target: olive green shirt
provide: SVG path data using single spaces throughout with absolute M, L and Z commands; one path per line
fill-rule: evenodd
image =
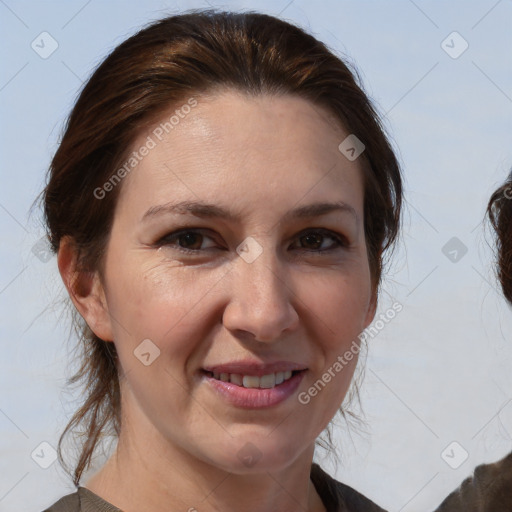
M 490 464 L 484 464 L 477 466 L 472 475 L 463 481 L 461 485 L 442 502 L 435 512 L 512 512 L 512 452 L 498 462 Z
M 387 512 L 367 498 L 350 487 L 343 484 L 335 480 L 326 473 L 314 462 L 311 469 L 311 479 L 328 512 Z M 82 487 L 78 487 L 77 491 L 62 498 L 43 512 L 123 512 L 113 505 L 107 502 L 86 488 Z

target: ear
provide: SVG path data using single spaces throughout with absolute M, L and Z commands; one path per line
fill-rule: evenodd
M 72 301 L 80 314 L 94 333 L 101 339 L 112 342 L 113 338 L 111 323 L 104 288 L 97 271 L 89 271 L 79 270 L 77 265 L 78 257 L 78 252 L 75 244 L 71 237 L 67 236 L 62 238 L 60 242 L 57 259 L 59 271 L 62 279 Z

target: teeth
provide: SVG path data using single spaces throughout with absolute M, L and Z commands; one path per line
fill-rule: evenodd
M 238 374 L 231 374 L 230 377 L 230 382 L 239 386 L 243 386 L 243 376 Z
M 252 388 L 269 389 L 281 384 L 292 376 L 292 371 L 279 372 L 266 375 L 260 377 L 256 376 L 212 372 L 215 379 L 225 382 L 230 382 L 236 385 L 245 387 L 246 388 Z
M 256 376 L 243 376 L 243 386 L 246 388 L 256 388 L 260 387 L 260 378 Z
M 276 381 L 276 374 L 271 374 L 263 376 L 258 380 L 260 380 L 259 387 L 264 388 L 271 388 L 275 387 Z

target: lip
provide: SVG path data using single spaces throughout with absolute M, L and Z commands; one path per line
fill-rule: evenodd
M 259 377 L 273 373 L 289 371 L 295 371 L 306 370 L 308 366 L 297 363 L 286 361 L 278 361 L 270 363 L 262 363 L 261 361 L 245 360 L 241 360 L 223 364 L 206 366 L 201 369 L 208 372 L 239 374 L 244 375 L 257 376 Z
M 202 370 L 202 379 L 214 392 L 230 404 L 243 409 L 258 409 L 269 408 L 277 405 L 284 401 L 293 395 L 299 386 L 307 370 L 299 371 L 290 378 L 282 383 L 272 388 L 263 389 L 255 388 L 245 388 L 232 383 L 218 380 L 209 375 L 206 370 Z M 233 368 L 233 366 L 227 365 L 223 365 L 214 368 Z M 268 373 L 274 373 L 268 369 L 270 365 L 266 365 L 264 370 Z M 236 373 L 233 371 L 227 371 L 224 373 Z M 242 366 L 247 370 L 247 365 Z M 266 375 L 264 373 L 257 376 Z

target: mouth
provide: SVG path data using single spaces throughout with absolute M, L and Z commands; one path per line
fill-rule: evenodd
M 199 372 L 203 381 L 212 392 L 223 401 L 238 408 L 251 410 L 272 408 L 290 399 L 297 391 L 308 369 L 278 371 L 273 373 L 268 373 L 271 369 L 263 369 L 257 370 L 245 369 L 254 375 L 239 373 L 216 372 L 216 369 L 209 370 L 203 369 Z M 255 376 L 254 373 L 261 373 Z
M 203 368 L 202 373 L 206 376 L 218 381 L 234 384 L 236 386 L 249 389 L 271 389 L 281 385 L 293 378 L 293 377 L 306 371 L 307 370 L 290 370 L 271 373 L 262 376 L 250 375 L 246 375 L 235 373 L 223 373 L 205 370 Z

